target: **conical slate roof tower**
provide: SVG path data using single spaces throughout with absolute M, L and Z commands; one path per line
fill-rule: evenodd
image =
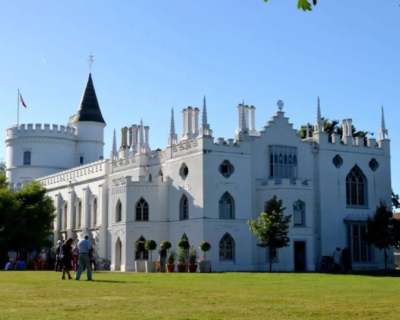
M 97 98 L 92 79 L 91 73 L 89 73 L 89 77 L 86 86 L 79 108 L 74 120 L 74 123 L 79 122 L 95 122 L 102 123 L 106 124 L 103 118 Z

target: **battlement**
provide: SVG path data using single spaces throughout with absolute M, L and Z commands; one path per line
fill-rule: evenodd
M 79 182 L 83 176 L 83 180 L 88 179 L 88 174 L 92 178 L 102 176 L 106 174 L 106 164 L 108 161 L 106 158 L 105 160 L 101 160 L 84 165 L 80 166 L 70 169 L 54 174 L 47 176 L 42 177 L 36 180 L 42 183 L 46 187 L 51 185 L 60 183 L 62 184 Z
M 378 140 L 378 141 L 374 138 L 355 137 L 349 136 L 344 137 L 344 139 L 341 139 L 340 135 L 334 134 L 330 135 L 330 136 L 326 133 L 319 133 L 318 136 L 314 135 L 309 138 L 301 140 L 307 142 L 317 142 L 321 148 L 327 149 L 331 149 L 337 151 L 358 152 L 378 154 L 390 152 L 390 139 Z
M 53 124 L 54 125 L 46 124 L 21 124 L 18 126 L 12 126 L 6 130 L 6 140 L 21 138 L 37 137 L 50 138 L 62 138 L 66 139 L 75 140 L 77 136 L 75 128 L 63 125 L 59 125 Z

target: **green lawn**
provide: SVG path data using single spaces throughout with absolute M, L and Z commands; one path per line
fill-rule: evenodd
M 1 271 L 0 276 L 0 319 L 69 319 L 251 319 L 400 319 L 400 278 L 359 275 L 347 275 L 264 273 L 165 274 L 109 273 L 111 272 L 94 273 L 94 282 L 68 280 L 62 281 L 60 273 L 35 271 L 31 272 Z

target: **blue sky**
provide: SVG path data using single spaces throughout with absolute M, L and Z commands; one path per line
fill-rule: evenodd
M 317 95 L 321 98 L 322 115 L 330 119 L 352 118 L 356 129 L 378 133 L 380 122 L 380 107 L 385 106 L 386 123 L 392 142 L 392 177 L 394 190 L 400 193 L 400 184 L 396 178 L 400 174 L 399 127 L 396 123 L 400 102 L 400 70 L 399 61 L 400 39 L 400 9 L 398 0 L 385 0 L 377 6 L 376 1 L 336 1 L 320 0 L 313 12 L 298 11 L 296 7 L 297 0 L 270 0 L 267 4 L 260 0 L 187 0 L 183 1 L 81 0 L 58 1 L 28 0 L 10 1 L 0 0 L 0 128 L 4 130 L 17 122 L 17 88 L 20 90 L 29 109 L 20 108 L 20 123 L 37 123 L 64 124 L 77 110 L 88 75 L 88 56 L 91 51 L 94 56 L 92 75 L 103 115 L 107 123 L 105 155 L 109 155 L 114 127 L 119 134 L 120 127 L 139 123 L 141 118 L 150 128 L 151 148 L 166 147 L 171 107 L 175 108 L 178 137 L 182 131 L 181 111 L 185 106 L 201 107 L 203 95 L 207 95 L 209 119 L 215 137 L 233 138 L 237 123 L 236 105 L 243 100 L 255 106 L 257 130 L 276 112 L 276 101 L 281 98 L 285 104 L 284 110 L 296 129 L 306 123 L 315 121 Z M 0 158 L 6 158 L 5 144 L 0 149 Z

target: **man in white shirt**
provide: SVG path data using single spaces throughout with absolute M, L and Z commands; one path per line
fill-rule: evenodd
M 87 271 L 87 281 L 92 281 L 92 275 L 90 261 L 90 252 L 92 248 L 91 244 L 88 240 L 89 236 L 85 234 L 84 239 L 82 239 L 78 244 L 79 256 L 79 267 L 76 275 L 75 280 L 79 280 L 81 275 L 83 271 L 83 268 L 86 267 Z

